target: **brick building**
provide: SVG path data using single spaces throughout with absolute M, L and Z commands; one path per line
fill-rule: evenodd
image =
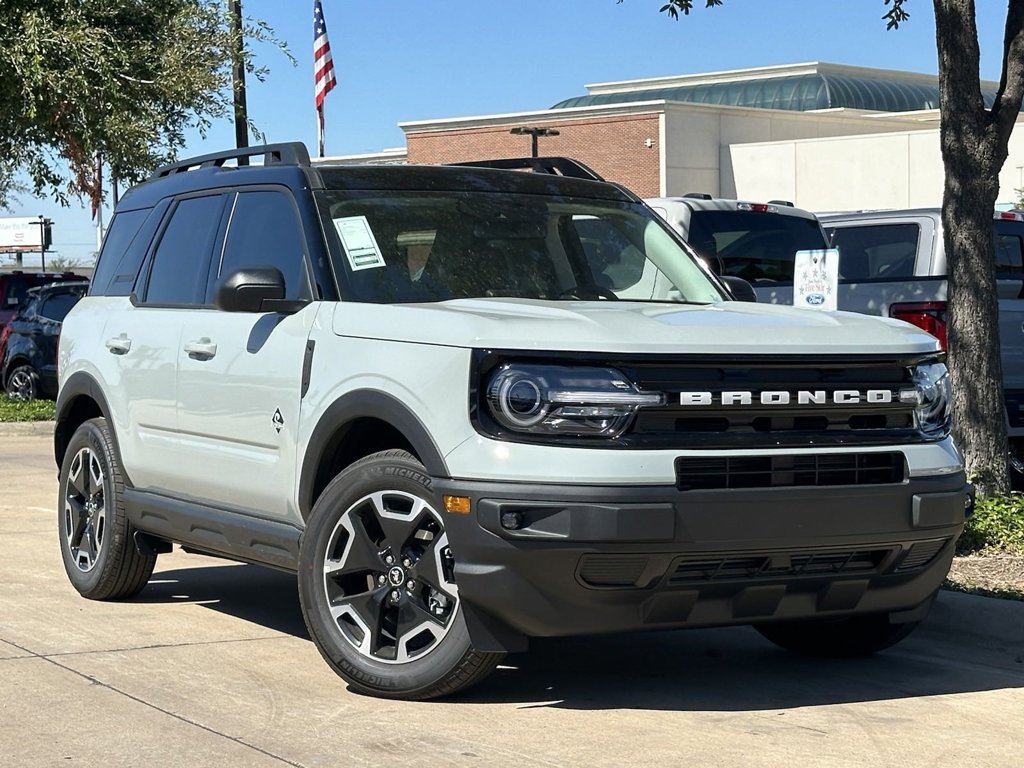
M 575 157 L 608 179 L 622 183 L 643 197 L 705 192 L 718 196 L 752 199 L 786 199 L 813 210 L 939 205 L 942 192 L 942 166 L 938 140 L 937 77 L 930 75 L 821 63 L 812 63 L 587 85 L 587 95 L 569 98 L 547 110 L 399 123 L 406 136 L 406 149 L 336 159 L 354 162 L 444 163 L 529 155 L 531 137 L 510 133 L 517 127 L 556 129 L 558 135 L 539 138 L 539 154 Z M 1024 163 L 1024 136 L 1011 136 L 1010 155 L 1004 167 L 1000 200 L 1013 201 Z M 985 82 L 982 89 L 990 100 L 998 84 Z

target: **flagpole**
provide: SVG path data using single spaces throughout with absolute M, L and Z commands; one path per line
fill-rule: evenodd
M 319 157 L 322 158 L 325 156 L 325 137 L 324 112 L 322 104 L 317 108 L 318 124 L 318 143 Z
M 314 0 L 313 29 L 313 52 L 314 102 L 317 113 L 318 157 L 323 158 L 325 154 L 325 124 L 323 103 L 326 96 L 336 85 L 336 78 L 327 33 L 327 28 L 323 13 L 321 0 Z

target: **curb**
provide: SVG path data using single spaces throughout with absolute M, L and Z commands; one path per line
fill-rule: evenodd
M 39 421 L 37 422 L 0 422 L 0 438 L 6 437 L 25 436 L 52 436 L 55 428 L 55 421 Z

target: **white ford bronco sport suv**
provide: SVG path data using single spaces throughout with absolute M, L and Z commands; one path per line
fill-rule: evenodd
M 354 167 L 313 165 L 301 143 L 206 155 L 165 167 L 121 198 L 101 252 L 90 292 L 67 316 L 61 341 L 55 453 L 60 470 L 58 527 L 63 560 L 72 585 L 88 599 L 124 599 L 143 590 L 158 556 L 173 546 L 295 572 L 308 631 L 328 664 L 357 690 L 391 698 L 435 698 L 477 682 L 530 637 L 747 623 L 784 648 L 816 655 L 864 655 L 894 644 L 923 619 L 947 571 L 971 496 L 950 434 L 948 377 L 936 339 L 900 321 L 739 302 L 644 202 L 570 160 L 547 158 L 440 167 Z M 263 165 L 230 165 L 261 154 Z

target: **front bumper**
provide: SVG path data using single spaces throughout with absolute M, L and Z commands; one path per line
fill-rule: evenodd
M 470 497 L 471 514 L 445 513 L 445 523 L 456 560 L 456 578 L 475 646 L 486 650 L 515 649 L 514 637 L 586 634 L 653 628 L 718 625 L 909 610 L 926 603 L 947 575 L 971 491 L 962 472 L 888 485 L 697 491 L 679 491 L 673 486 L 617 487 L 434 480 L 437 494 Z

